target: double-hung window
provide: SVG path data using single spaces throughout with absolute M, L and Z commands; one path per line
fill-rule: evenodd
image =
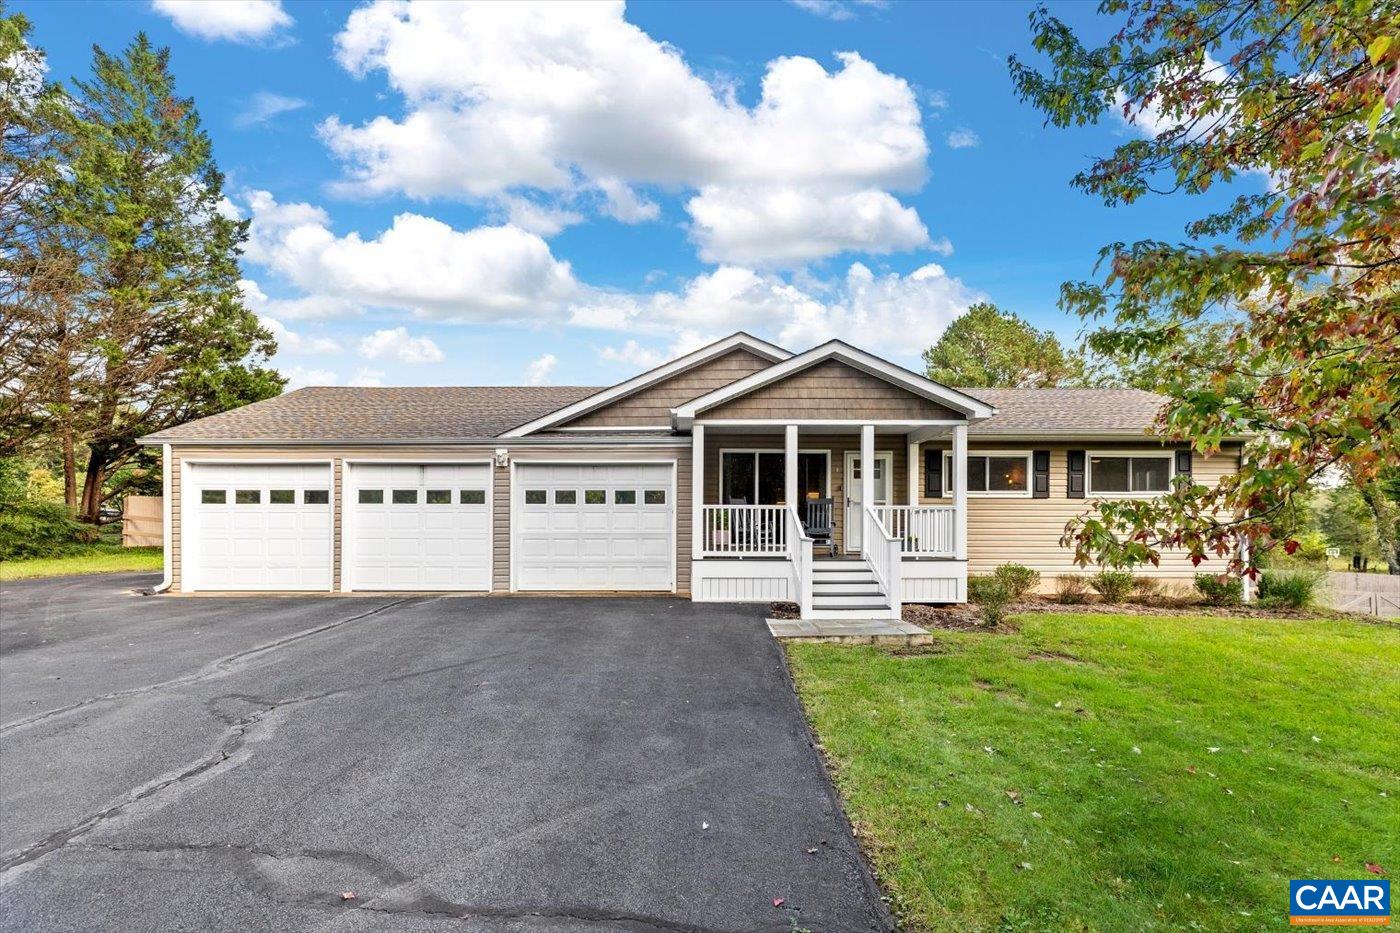
M 1173 472 L 1173 454 L 1169 451 L 1160 453 L 1124 454 L 1090 452 L 1088 459 L 1088 474 L 1087 483 L 1089 495 L 1127 496 L 1159 494 L 1170 491 Z
M 991 451 L 970 453 L 967 458 L 967 487 L 969 496 L 999 496 L 1014 497 L 1031 495 L 1031 461 L 1032 455 L 1030 451 Z M 953 495 L 954 465 L 951 452 L 944 452 L 944 467 L 943 471 L 944 495 L 949 498 Z

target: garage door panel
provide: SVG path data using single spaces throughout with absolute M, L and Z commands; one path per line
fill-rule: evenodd
M 329 590 L 331 583 L 331 504 L 305 504 L 305 491 L 330 489 L 329 464 L 190 464 L 184 510 L 187 532 L 185 580 L 192 590 Z M 291 494 L 291 502 L 273 502 L 273 491 Z
M 490 508 L 484 504 L 463 504 L 462 490 L 490 490 L 490 467 L 486 464 L 351 464 L 347 481 L 347 579 L 354 590 L 489 590 L 491 585 Z M 360 504 L 360 489 L 383 489 L 383 504 Z M 394 490 L 411 492 L 412 502 L 394 502 Z M 429 491 L 450 500 L 428 502 Z
M 517 464 L 513 497 L 514 530 L 512 544 L 516 588 L 526 590 L 672 590 L 674 586 L 674 502 L 671 464 L 597 464 L 541 465 Z M 643 505 L 646 489 L 661 490 L 665 504 Z M 534 502 L 526 503 L 526 491 L 532 491 Z M 538 502 L 538 492 L 544 492 L 544 502 Z

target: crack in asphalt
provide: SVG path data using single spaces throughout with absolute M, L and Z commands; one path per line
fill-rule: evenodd
M 398 903 L 380 903 L 384 894 L 367 901 L 341 901 L 338 891 L 306 891 L 283 897 L 279 879 L 246 876 L 257 873 L 256 860 L 329 862 L 366 872 L 379 882 L 397 889 L 417 880 L 375 856 L 352 850 L 319 849 L 280 851 L 261 846 L 225 843 L 182 843 L 134 844 L 82 843 L 80 850 L 121 854 L 156 854 L 231 856 L 254 887 L 282 903 L 329 908 L 345 913 L 356 910 L 392 915 L 411 915 L 461 920 L 505 920 L 520 919 L 563 920 L 602 924 L 639 933 L 728 933 L 722 929 L 683 923 L 652 915 L 580 906 L 535 905 L 512 907 L 494 907 L 456 902 L 431 894 L 422 894 Z
M 87 698 L 65 706 L 0 725 L 0 736 L 17 730 L 100 703 L 157 692 L 163 690 L 197 683 L 232 673 L 240 665 L 248 660 L 297 642 L 373 616 L 394 608 L 426 599 L 422 597 L 409 597 L 380 605 L 370 610 L 345 618 L 307 629 L 209 662 L 197 671 L 164 681 Z
M 233 693 L 210 698 L 204 705 L 209 713 L 229 727 L 215 751 L 175 772 L 167 774 L 134 789 L 118 802 L 88 815 L 70 825 L 0 859 L 0 886 L 16 871 L 62 848 L 102 824 L 168 789 L 211 774 L 225 765 L 236 765 L 235 759 L 250 739 L 250 733 L 255 727 L 269 722 L 270 715 L 290 707 L 469 666 L 475 666 L 508 652 L 500 652 L 495 655 L 479 656 L 466 661 L 403 673 L 373 681 L 338 687 L 327 691 L 279 700 L 271 700 L 247 694 Z M 238 717 L 222 708 L 220 704 L 231 700 L 263 707 L 254 712 Z M 412 879 L 406 877 L 392 884 L 401 885 Z

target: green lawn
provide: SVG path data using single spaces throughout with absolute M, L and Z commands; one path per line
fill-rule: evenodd
M 124 548 L 118 545 L 97 544 L 78 553 L 56 558 L 45 558 L 0 562 L 0 581 L 90 573 L 148 571 L 157 572 L 163 569 L 162 549 L 158 547 L 144 547 Z
M 1380 864 L 1390 877 L 1400 866 L 1400 628 L 1354 622 L 1036 614 L 1020 617 L 1015 635 L 939 633 L 935 653 L 903 656 L 882 648 L 795 644 L 788 648 L 795 680 L 860 836 L 900 917 L 911 929 L 1028 930 L 1256 929 L 1286 925 L 1289 878 L 1369 878 L 1366 862 Z

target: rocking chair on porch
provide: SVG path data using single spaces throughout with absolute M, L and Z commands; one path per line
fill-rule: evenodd
M 826 547 L 833 557 L 835 553 L 833 534 L 833 498 L 808 499 L 805 504 L 804 527 L 807 535 L 813 539 L 814 547 Z

